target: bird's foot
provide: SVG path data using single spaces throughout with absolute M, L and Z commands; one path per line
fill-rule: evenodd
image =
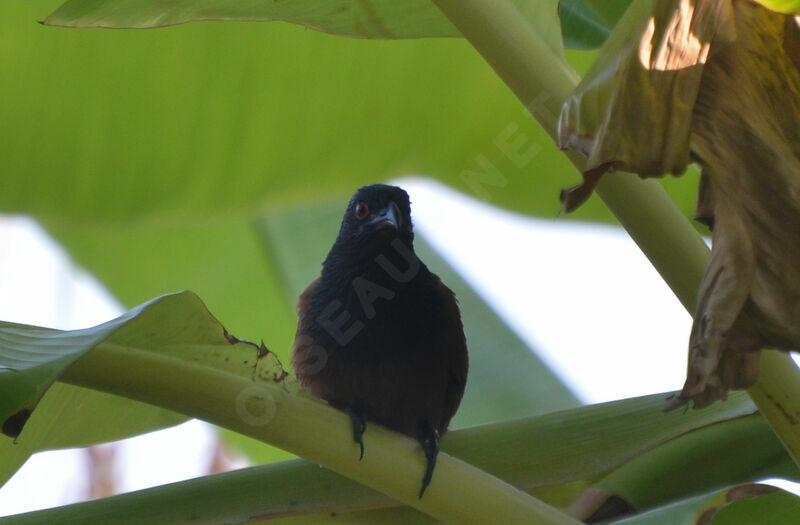
M 439 433 L 429 424 L 424 422 L 422 430 L 422 438 L 420 442 L 426 457 L 427 463 L 426 471 L 423 478 L 419 498 L 421 499 L 427 487 L 431 481 L 434 468 L 436 464 L 436 460 L 439 450 Z
M 363 435 L 366 429 L 366 418 L 363 413 L 350 408 L 343 408 L 342 410 L 350 417 L 353 427 L 353 438 L 360 448 L 360 453 L 359 460 L 363 459 L 364 453 Z

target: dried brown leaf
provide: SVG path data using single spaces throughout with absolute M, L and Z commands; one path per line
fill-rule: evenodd
M 689 368 L 683 391 L 667 404 L 670 409 L 690 401 L 699 408 L 725 396 L 729 389 L 751 386 L 758 377 L 758 350 L 766 346 L 785 350 L 800 349 L 800 66 L 800 31 L 797 18 L 772 12 L 749 0 L 669 0 L 634 3 L 604 48 L 600 58 L 563 109 L 559 123 L 559 139 L 562 147 L 576 149 L 588 157 L 584 183 L 561 194 L 565 209 L 573 209 L 586 199 L 605 170 L 616 167 L 647 176 L 682 173 L 691 157 L 703 167 L 696 216 L 713 228 L 713 251 L 699 291 L 690 343 Z
M 612 167 L 648 176 L 683 173 L 690 159 L 689 143 L 693 108 L 702 77 L 702 67 L 708 59 L 711 46 L 719 47 L 735 38 L 731 0 L 704 1 L 671 0 L 659 2 L 651 1 L 634 2 L 604 46 L 597 60 L 563 107 L 558 126 L 560 147 L 579 151 L 587 157 L 584 183 L 561 193 L 565 211 L 572 211 L 588 197 L 602 174 Z
M 744 0 L 734 3 L 738 35 L 737 42 L 716 53 L 706 66 L 694 111 L 691 147 L 703 170 L 704 181 L 713 196 L 713 251 L 701 285 L 690 343 L 689 372 L 684 390 L 674 403 L 691 400 L 699 407 L 724 396 L 728 389 L 750 386 L 758 377 L 758 354 L 750 353 L 768 345 L 783 350 L 800 349 L 800 72 L 784 49 L 786 17 Z M 703 215 L 708 215 L 707 197 L 698 200 Z

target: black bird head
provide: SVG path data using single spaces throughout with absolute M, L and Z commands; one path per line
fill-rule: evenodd
M 410 204 L 408 195 L 402 188 L 381 184 L 373 184 L 358 189 L 351 199 L 343 218 L 336 245 L 345 250 L 356 249 L 365 255 L 381 250 L 397 237 L 411 247 L 413 240 L 413 228 L 410 216 Z
M 408 195 L 402 188 L 381 184 L 375 184 L 362 187 L 356 191 L 346 209 L 338 236 L 323 264 L 323 274 L 334 280 L 365 271 L 367 267 L 380 254 L 385 254 L 392 259 L 397 258 L 397 250 L 391 247 L 392 243 L 399 239 L 413 254 L 413 228 L 410 215 L 410 204 Z

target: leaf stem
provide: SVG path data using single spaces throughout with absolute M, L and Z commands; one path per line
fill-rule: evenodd
M 286 392 L 283 383 L 268 380 L 257 381 L 220 368 L 191 363 L 159 353 L 101 344 L 87 353 L 65 371 L 63 381 L 120 395 L 154 404 L 214 423 L 285 449 L 380 491 L 440 520 L 458 523 L 491 523 L 501 515 L 504 523 L 575 524 L 579 522 L 491 475 L 444 453 L 439 455 L 433 481 L 423 497 L 419 498 L 419 487 L 425 467 L 425 460 L 416 441 L 372 424 L 363 437 L 367 453 L 360 462 L 349 419 L 343 413 L 305 395 Z
M 760 373 L 758 382 L 748 390 L 750 397 L 773 429 L 797 465 L 800 465 L 800 380 L 797 366 L 788 354 L 772 350 L 762 350 L 760 360 Z
M 681 491 L 706 492 L 721 475 L 739 483 L 754 464 L 773 473 L 788 458 L 745 394 L 737 393 L 726 404 L 686 414 L 660 412 L 664 395 L 653 395 L 456 430 L 441 441 L 444 449 L 528 492 L 545 488 L 549 496 L 570 491 L 569 485 L 610 473 L 613 478 L 631 479 L 624 472 L 648 462 L 647 457 L 663 457 L 658 469 L 637 469 L 660 481 L 671 480 L 672 491 L 653 492 L 660 501 Z M 386 510 L 400 506 L 397 501 L 308 461 L 295 459 L 213 475 L 124 494 L 0 519 L 0 525 L 51 523 L 186 523 L 244 522 L 254 516 L 265 519 L 305 516 L 314 524 L 333 512 L 337 517 L 351 512 L 377 519 Z M 699 478 L 684 467 L 712 452 L 720 456 L 741 450 L 743 442 L 759 445 L 736 456 L 710 478 Z M 647 491 L 664 483 L 639 483 L 640 477 L 630 481 L 636 491 Z M 404 521 L 418 522 L 421 515 L 403 507 L 414 519 Z M 693 478 L 689 486 L 681 476 Z M 708 439 L 710 431 L 716 438 Z

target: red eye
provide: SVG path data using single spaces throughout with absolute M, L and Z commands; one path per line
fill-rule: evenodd
M 366 218 L 369 213 L 369 207 L 363 202 L 359 202 L 356 206 L 355 211 L 355 215 L 360 219 Z

